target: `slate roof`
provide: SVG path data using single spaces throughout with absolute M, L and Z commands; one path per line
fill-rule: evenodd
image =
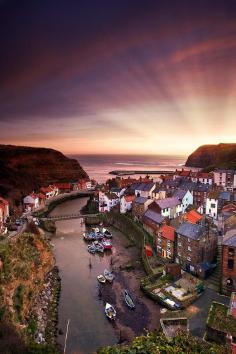
M 160 224 L 164 221 L 164 217 L 160 214 L 150 209 L 149 209 L 145 212 L 144 217 L 145 217 L 153 221 L 158 224 Z
M 176 231 L 179 234 L 186 237 L 190 238 L 194 240 L 198 240 L 203 234 L 204 233 L 204 229 L 201 225 L 189 223 L 190 222 L 183 222 Z
M 224 191 L 220 193 L 219 198 L 226 201 L 230 201 L 231 195 L 232 194 L 228 191 Z
M 155 201 L 158 206 L 162 209 L 167 208 L 172 208 L 180 204 L 180 203 L 179 199 L 175 197 L 170 197 L 172 198 L 168 198 L 157 200 Z
M 136 197 L 134 201 L 135 203 L 140 204 L 144 204 L 148 199 L 149 198 L 143 197 Z
M 226 232 L 226 234 L 224 236 L 222 244 L 228 246 L 236 247 L 236 229 L 234 229 L 236 228 L 232 229 Z
M 135 190 L 146 191 L 150 191 L 153 187 L 154 185 L 155 187 L 155 183 L 151 182 L 149 183 L 140 183 L 135 189 Z
M 173 193 L 173 197 L 175 197 L 182 201 L 182 199 L 183 199 L 187 192 L 187 190 L 177 189 L 179 190 L 177 190 Z

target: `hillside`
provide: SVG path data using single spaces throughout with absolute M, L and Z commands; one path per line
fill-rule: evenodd
M 19 146 L 5 145 L 0 145 L 0 194 L 4 197 L 18 201 L 22 198 L 22 196 L 42 186 L 46 186 L 54 182 L 59 182 L 76 181 L 80 178 L 88 177 L 86 173 L 75 159 L 69 159 L 60 152 L 52 149 L 42 148 L 36 148 Z
M 201 146 L 192 153 L 188 158 L 185 164 L 188 167 L 198 167 L 206 169 L 225 168 L 232 169 L 236 169 L 236 144 L 224 144 L 223 143 L 216 145 L 205 145 Z
M 32 342 L 36 333 L 41 327 L 38 319 L 40 318 L 40 308 L 44 307 L 50 311 L 49 302 L 53 303 L 55 296 L 55 286 L 52 280 L 47 277 L 52 273 L 55 261 L 50 245 L 46 238 L 36 229 L 34 225 L 29 225 L 27 231 L 15 239 L 7 242 L 0 243 L 0 323 L 14 327 L 15 335 L 11 337 L 14 342 L 18 333 L 20 339 L 27 344 Z M 46 320 L 46 341 L 50 344 L 54 344 L 54 329 L 52 323 L 54 319 L 52 315 L 52 318 Z M 4 346 L 9 349 L 12 343 L 6 330 L 1 333 L 3 341 L 0 344 L 0 352 L 3 353 Z M 48 304 L 45 300 L 45 296 L 48 296 Z M 43 299 L 44 303 L 40 305 L 40 299 Z M 50 285 L 50 293 L 48 291 Z M 57 352 L 54 349 L 53 353 Z M 49 296 L 48 294 L 54 294 Z M 41 316 L 41 322 L 43 317 Z M 26 353 L 26 351 L 21 352 Z

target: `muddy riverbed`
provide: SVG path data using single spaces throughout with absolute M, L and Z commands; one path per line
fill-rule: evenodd
M 64 348 L 66 330 L 69 319 L 67 343 L 67 353 L 88 354 L 94 353 L 98 347 L 116 344 L 120 340 L 125 341 L 130 340 L 135 335 L 143 333 L 144 329 L 151 330 L 158 328 L 160 315 L 158 305 L 154 304 L 151 299 L 146 298 L 139 288 L 139 279 L 145 275 L 139 257 L 139 251 L 134 247 L 128 247 L 129 242 L 125 236 L 115 229 L 110 229 L 113 234 L 113 251 L 100 256 L 87 253 L 87 245 L 82 236 L 86 226 L 78 219 L 59 221 L 56 223 L 57 231 L 52 239 L 56 260 L 56 264 L 59 268 L 61 280 L 61 294 L 59 306 L 59 327 L 64 333 L 58 337 L 60 343 Z M 86 203 L 86 197 L 65 202 L 54 209 L 51 215 L 61 215 L 76 212 Z M 104 268 L 111 268 L 116 276 L 113 284 L 106 284 L 102 285 L 97 282 L 97 275 L 103 273 Z M 110 323 L 104 315 L 104 307 L 105 301 L 115 305 L 117 312 L 117 319 L 114 324 Z M 125 304 L 123 296 L 124 289 L 128 289 L 132 295 L 136 305 L 136 310 L 130 310 Z M 131 262 L 135 268 L 130 272 L 119 269 Z

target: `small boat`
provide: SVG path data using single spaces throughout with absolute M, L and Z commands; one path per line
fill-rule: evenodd
M 92 245 L 88 245 L 88 247 L 87 248 L 89 253 L 95 254 L 96 250 L 96 248 Z
M 102 232 L 103 236 L 107 238 L 112 238 L 112 233 L 105 228 L 103 228 L 101 232 Z
M 110 284 L 114 279 L 114 275 L 109 270 L 105 269 L 104 272 L 104 276 L 108 282 L 109 280 Z
M 135 305 L 128 291 L 129 290 L 124 290 L 124 298 L 126 303 L 129 308 L 134 309 L 135 307 Z
M 116 316 L 116 312 L 115 308 L 111 305 L 112 304 L 106 303 L 105 308 L 105 313 L 107 317 L 111 320 L 115 320 Z
M 105 283 L 106 281 L 106 279 L 102 274 L 97 276 L 97 280 L 101 283 Z
M 110 240 L 108 240 L 104 239 L 102 242 L 102 244 L 105 250 L 106 249 L 112 249 L 112 244 Z

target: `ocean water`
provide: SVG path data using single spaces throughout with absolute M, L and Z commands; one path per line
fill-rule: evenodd
M 187 158 L 186 156 L 146 155 L 145 156 L 135 155 L 73 155 L 68 157 L 77 159 L 83 168 L 88 174 L 90 178 L 94 178 L 97 182 L 105 182 L 108 178 L 115 177 L 111 175 L 108 173 L 113 170 L 143 170 L 147 171 L 160 170 L 173 170 L 177 168 L 179 169 L 184 165 Z M 157 175 L 153 175 L 154 181 Z

